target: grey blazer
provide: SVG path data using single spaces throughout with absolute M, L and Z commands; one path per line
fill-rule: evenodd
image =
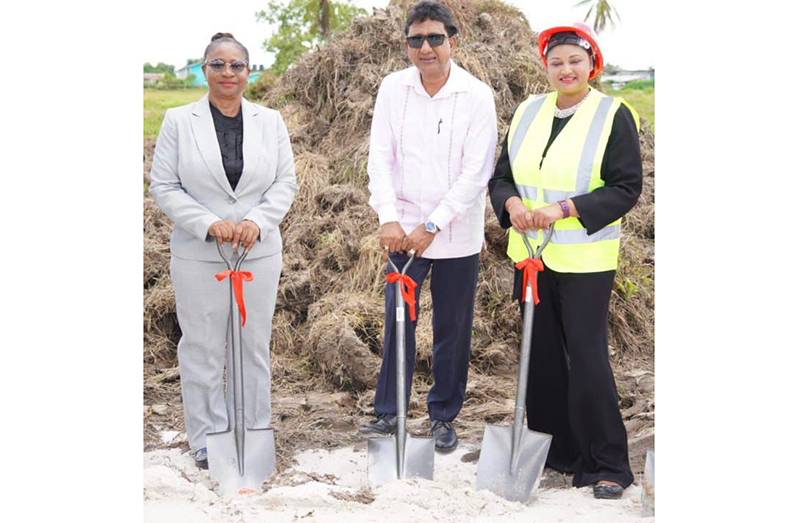
M 237 223 L 245 218 L 260 226 L 260 235 L 247 258 L 256 258 L 275 254 L 283 248 L 278 225 L 287 213 L 297 191 L 292 151 L 286 126 L 277 111 L 242 100 L 243 136 L 243 170 L 235 191 L 231 188 L 225 173 L 207 95 L 200 100 L 191 104 L 167 110 L 157 141 L 150 175 L 151 181 L 149 191 L 157 205 L 175 224 L 170 243 L 171 253 L 180 258 L 195 260 L 220 261 L 214 238 L 208 235 L 208 226 L 219 220 L 230 220 Z

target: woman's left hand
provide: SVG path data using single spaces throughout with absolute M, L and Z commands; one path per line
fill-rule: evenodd
M 232 244 L 233 249 L 237 249 L 240 242 L 247 253 L 253 247 L 260 233 L 260 229 L 258 225 L 249 220 L 243 220 L 235 226 L 234 234 Z
M 532 221 L 534 229 L 548 229 L 552 223 L 563 218 L 564 214 L 562 209 L 559 204 L 555 203 L 547 206 L 536 209 L 533 213 Z

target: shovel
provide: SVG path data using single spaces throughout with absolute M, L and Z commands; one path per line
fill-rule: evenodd
M 529 430 L 526 426 L 524 419 L 526 392 L 528 379 L 534 311 L 532 279 L 538 277 L 535 271 L 527 281 L 524 296 L 525 301 L 521 353 L 519 364 L 517 390 L 513 426 L 486 425 L 477 470 L 476 489 L 487 489 L 502 497 L 511 501 L 526 502 L 543 470 L 551 443 L 552 435 Z M 534 252 L 527 239 L 526 234 L 521 234 L 531 259 L 538 259 L 553 234 L 553 223 L 539 248 Z
M 236 493 L 243 494 L 260 488 L 266 477 L 275 470 L 275 449 L 273 428 L 260 429 L 246 428 L 244 421 L 244 370 L 242 364 L 242 328 L 240 314 L 234 298 L 233 273 L 230 278 L 230 318 L 229 322 L 230 344 L 232 367 L 227 369 L 227 378 L 230 382 L 233 395 L 234 417 L 228 420 L 228 427 L 225 431 L 207 434 L 207 448 L 210 477 L 219 484 L 219 490 L 224 494 Z M 242 262 L 246 256 L 246 251 L 240 257 L 234 250 L 232 262 L 227 256 L 218 242 L 218 251 L 230 271 L 238 272 Z
M 405 301 L 401 291 L 402 279 L 395 281 L 397 306 L 396 337 L 396 379 L 397 429 L 395 435 L 391 437 L 369 438 L 368 443 L 368 478 L 370 487 L 374 487 L 391 481 L 413 477 L 418 477 L 433 480 L 434 440 L 430 437 L 416 437 L 407 435 L 406 422 L 407 409 L 405 391 L 405 349 Z M 410 251 L 410 258 L 401 272 L 403 278 L 414 259 L 414 252 Z M 399 274 L 399 270 L 388 257 L 389 265 Z

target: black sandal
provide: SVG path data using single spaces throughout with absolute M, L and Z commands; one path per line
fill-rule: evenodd
M 621 485 L 615 484 L 611 485 L 605 484 L 599 485 L 598 483 L 593 485 L 593 494 L 596 499 L 621 499 L 624 489 Z

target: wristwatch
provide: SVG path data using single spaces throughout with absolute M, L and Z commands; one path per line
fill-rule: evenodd
M 430 233 L 435 234 L 440 231 L 439 230 L 438 228 L 431 220 L 427 220 L 425 224 L 425 230 Z

